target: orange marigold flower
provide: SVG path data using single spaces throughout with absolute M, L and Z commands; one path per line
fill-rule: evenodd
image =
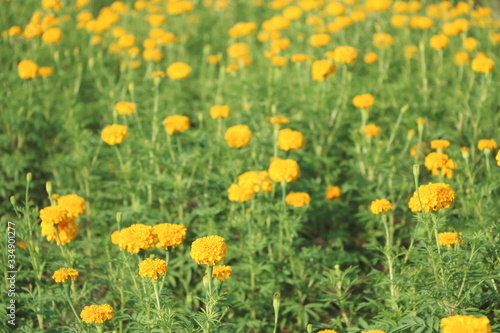
M 297 131 L 290 129 L 283 129 L 279 131 L 278 140 L 278 147 L 283 150 L 286 151 L 302 149 L 305 144 L 305 138 L 303 134 Z
M 134 35 L 132 34 L 125 34 L 120 36 L 117 43 L 120 48 L 128 48 L 134 46 L 136 39 Z
M 230 28 L 228 32 L 231 37 L 239 37 L 249 35 L 255 32 L 257 28 L 256 24 L 252 22 L 239 22 L 234 25 L 234 26 Z
M 453 232 L 444 232 L 438 234 L 438 239 L 439 245 L 444 246 L 446 246 L 450 248 L 452 244 L 453 245 L 458 244 L 459 240 L 461 239 L 462 235 L 461 233 Z
M 425 212 L 436 211 L 450 207 L 455 200 L 455 193 L 449 184 L 441 183 L 430 183 L 428 184 L 419 186 L 418 192 L 420 193 L 420 198 L 423 208 Z M 412 212 L 418 212 L 422 211 L 417 192 L 416 190 L 413 195 L 410 199 L 408 205 Z
M 43 208 L 40 212 L 39 216 L 42 221 L 42 223 L 54 224 L 58 224 L 61 222 L 65 221 L 69 218 L 67 209 L 63 207 L 59 206 L 50 206 Z
M 45 77 L 49 76 L 53 74 L 53 68 L 51 67 L 39 67 L 37 73 L 37 75 L 41 77 Z
M 374 137 L 379 135 L 380 131 L 380 127 L 373 124 L 369 124 L 364 127 L 364 133 L 369 137 Z
M 491 326 L 489 320 L 486 316 L 480 317 L 476 317 L 468 315 L 456 315 L 441 319 L 440 325 L 443 329 L 442 328 L 442 333 L 466 333 L 470 332 L 479 333 L 492 333 Z
M 378 199 L 374 201 L 373 200 L 370 206 L 370 209 L 373 214 L 379 214 L 383 212 L 385 212 L 392 209 L 392 205 L 391 202 L 386 199 Z
M 335 64 L 331 64 L 329 60 L 317 60 L 312 63 L 312 69 L 311 71 L 312 79 L 316 81 L 323 81 L 329 76 L 335 74 L 336 70 L 336 68 Z
M 493 60 L 483 55 L 479 56 L 479 54 L 472 62 L 472 67 L 473 71 L 486 74 L 490 72 L 494 69 L 495 64 Z
M 140 224 L 133 224 L 131 226 L 121 230 L 119 234 L 118 241 L 118 245 L 120 246 L 120 250 L 125 250 L 131 253 L 137 253 L 141 250 L 146 250 L 151 248 L 155 246 L 158 242 L 158 237 L 155 229 L 151 226 Z
M 104 304 L 102 305 L 95 305 L 87 306 L 81 311 L 80 316 L 85 323 L 92 323 L 101 324 L 105 321 L 114 318 L 113 309 L 109 304 Z
M 339 186 L 331 185 L 329 185 L 325 193 L 325 198 L 329 200 L 333 200 L 337 199 L 341 197 L 341 190 Z
M 332 329 L 326 329 L 322 330 L 317 332 L 318 333 L 338 333 L 338 332 Z
M 495 140 L 484 139 L 480 139 L 478 143 L 478 149 L 481 150 L 490 149 L 495 149 L 497 148 L 497 144 Z
M 435 35 L 431 37 L 430 42 L 430 46 L 436 50 L 441 50 L 449 45 L 449 40 L 447 36 L 445 35 Z
M 42 40 L 47 44 L 55 44 L 61 40 L 63 36 L 63 31 L 59 28 L 53 27 L 55 28 L 50 28 L 45 31 L 42 36 Z
M 249 187 L 239 184 L 232 184 L 228 189 L 228 198 L 230 201 L 239 202 L 245 202 L 252 199 L 254 194 L 257 193 L 252 189 L 254 188 Z
M 209 55 L 207 58 L 207 62 L 213 64 L 218 64 L 220 61 L 220 57 L 217 55 Z
M 338 46 L 333 52 L 333 59 L 338 63 L 348 64 L 352 64 L 356 59 L 357 58 L 357 54 L 356 50 L 352 47 L 348 46 Z
M 253 171 L 248 171 L 238 176 L 238 185 L 240 185 L 247 189 L 251 190 L 253 193 L 264 192 L 269 192 L 272 190 L 273 184 L 270 179 L 267 171 L 259 171 L 261 172 Z
M 187 228 L 183 225 L 179 224 L 162 223 L 156 225 L 153 227 L 156 232 L 158 239 L 158 243 L 157 241 L 156 247 L 168 250 L 169 247 L 174 248 L 180 246 L 186 237 L 186 232 Z
M 295 63 L 296 62 L 303 62 L 311 58 L 312 57 L 305 54 L 295 54 L 291 56 L 290 61 Z
M 23 60 L 18 64 L 17 68 L 19 77 L 23 79 L 32 79 L 36 77 L 37 75 L 38 69 L 38 65 L 34 62 L 30 60 Z
M 286 203 L 289 205 L 296 207 L 302 207 L 309 204 L 311 200 L 310 196 L 308 193 L 302 192 L 290 192 L 286 197 Z
M 196 239 L 192 244 L 190 255 L 193 260 L 198 264 L 204 264 L 210 266 L 214 266 L 215 264 L 223 261 L 228 251 L 224 238 L 216 235 Z
M 168 268 L 168 266 L 165 260 L 147 258 L 138 264 L 139 268 L 139 275 L 143 278 L 148 277 L 155 280 L 158 279 L 158 276 L 164 276 Z
M 212 119 L 222 118 L 226 118 L 230 115 L 230 111 L 231 111 L 229 106 L 225 105 L 218 106 L 216 105 L 217 106 L 212 106 L 210 110 L 210 115 Z
M 75 194 L 71 194 L 67 195 L 61 196 L 57 199 L 58 206 L 59 206 L 66 210 L 69 218 L 76 218 L 80 216 L 85 212 L 86 208 L 85 200 L 81 197 Z
M 106 126 L 102 131 L 101 134 L 101 138 L 106 144 L 111 145 L 115 145 L 119 144 L 124 141 L 127 137 L 128 135 L 128 131 L 127 126 L 123 125 L 115 124 L 114 124 Z
M 459 66 L 463 64 L 467 64 L 470 62 L 470 58 L 468 54 L 464 52 L 456 52 L 455 54 L 454 61 L 457 66 Z
M 478 42 L 476 38 L 472 37 L 468 37 L 464 40 L 463 45 L 463 47 L 468 51 L 473 51 L 477 48 Z
M 131 115 L 136 112 L 136 107 L 135 103 L 129 102 L 117 102 L 114 107 L 114 109 L 118 114 L 123 115 Z
M 268 170 L 269 176 L 273 181 L 278 182 L 284 181 L 291 182 L 297 180 L 300 176 L 300 168 L 297 162 L 291 159 L 281 159 L 277 158 L 272 161 Z
M 187 116 L 179 115 L 174 115 L 172 116 L 166 117 L 163 121 L 165 129 L 167 133 L 167 134 L 171 135 L 175 133 L 180 133 L 186 131 L 190 128 L 190 121 L 188 117 Z
M 269 120 L 271 124 L 278 124 L 285 125 L 289 123 L 289 119 L 287 117 L 283 116 L 271 116 Z
M 363 59 L 365 63 L 370 64 L 376 63 L 378 61 L 378 57 L 376 53 L 372 52 L 365 54 L 364 59 Z
M 225 133 L 224 137 L 228 145 L 232 148 L 242 148 L 248 145 L 252 138 L 252 134 L 248 126 L 244 125 L 236 125 L 227 129 Z
M 432 140 L 430 144 L 432 149 L 442 150 L 447 148 L 450 147 L 450 141 L 442 139 L 435 139 L 437 140 Z
M 56 283 L 60 283 L 64 282 L 68 279 L 70 278 L 74 281 L 79 275 L 78 271 L 74 269 L 70 268 L 62 268 L 56 271 L 55 271 L 52 277 L 53 279 Z
M 180 80 L 185 78 L 188 77 L 191 72 L 191 67 L 188 65 L 182 62 L 175 62 L 168 66 L 166 73 L 169 78 L 173 80 Z
M 249 56 L 250 54 L 250 47 L 245 43 L 235 43 L 230 46 L 227 50 L 229 57 L 237 59 L 245 58 Z
M 388 48 L 394 45 L 394 41 L 393 37 L 389 34 L 380 32 L 373 35 L 373 42 L 376 47 L 381 48 Z
M 352 101 L 353 105 L 358 108 L 368 108 L 373 106 L 375 101 L 373 96 L 370 94 L 362 94 L 354 97 Z
M 42 222 L 41 225 L 42 230 L 41 232 L 43 236 L 46 236 L 48 242 L 55 239 L 57 245 L 65 244 L 75 239 L 78 234 L 78 226 L 74 219 L 67 219 L 57 224 L 58 232 L 57 230 L 57 234 L 55 230 L 55 225 L 51 223 Z
M 228 265 L 220 265 L 218 266 L 213 266 L 212 277 L 214 277 L 223 282 L 224 281 L 232 276 L 232 267 Z
M 331 40 L 331 36 L 328 34 L 315 34 L 310 37 L 310 42 L 311 46 L 315 47 L 319 47 L 327 45 Z
M 432 152 L 425 157 L 424 164 L 428 170 L 430 170 L 434 176 L 438 176 L 441 168 L 441 174 L 450 179 L 453 175 L 453 171 L 450 169 L 454 169 L 458 167 L 455 162 L 451 159 L 446 154 L 439 152 Z
M 115 231 L 111 234 L 111 240 L 112 244 L 116 245 L 120 245 L 119 244 L 120 231 L 117 230 Z

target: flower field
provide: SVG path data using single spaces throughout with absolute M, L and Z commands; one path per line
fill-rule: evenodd
M 494 1 L 288 0 L 0 0 L 0 94 L 2 102 L 0 126 L 0 220 L 7 233 L 0 242 L 3 284 L 0 332 L 183 332 L 322 333 L 500 333 L 500 106 L 499 68 L 500 56 L 500 6 Z

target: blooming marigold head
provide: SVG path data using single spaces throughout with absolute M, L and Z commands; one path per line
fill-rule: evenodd
M 380 127 L 373 124 L 369 124 L 364 127 L 364 133 L 369 137 L 374 137 L 379 135 L 380 131 Z
M 370 53 L 365 54 L 364 59 L 363 59 L 365 63 L 369 64 L 373 64 L 377 62 L 378 61 L 378 57 L 376 53 L 372 52 L 368 52 Z
M 271 124 L 278 124 L 285 125 L 289 123 L 289 119 L 287 117 L 283 116 L 271 116 L 269 120 Z
M 337 199 L 341 197 L 341 190 L 339 186 L 331 185 L 329 186 L 328 186 L 326 191 L 325 194 L 325 198 L 329 200 L 333 200 Z
M 55 44 L 59 42 L 62 38 L 63 37 L 63 33 L 61 29 L 56 27 L 55 27 L 47 29 L 42 36 L 42 40 L 47 44 Z
M 61 222 L 65 221 L 69 218 L 67 209 L 66 208 L 59 205 L 57 206 L 50 206 L 46 207 L 41 210 L 40 211 L 40 218 L 42 221 L 42 223 L 53 224 L 58 224 Z
M 394 40 L 392 36 L 389 34 L 380 32 L 373 35 L 373 43 L 376 47 L 381 48 L 388 48 L 394 45 Z
M 174 248 L 180 246 L 186 237 L 186 233 L 187 229 L 184 225 L 178 224 L 163 223 L 155 225 L 153 228 L 156 232 L 158 239 L 156 246 L 158 248 L 162 248 L 168 250 L 169 247 Z
M 453 245 L 458 244 L 462 237 L 462 233 L 452 232 L 444 232 L 438 234 L 438 239 L 439 245 L 444 246 L 450 247 Z
M 212 275 L 212 277 L 214 277 L 223 282 L 224 281 L 232 276 L 232 267 L 228 265 L 220 265 L 218 266 L 213 266 Z
M 472 67 L 473 71 L 486 74 L 491 72 L 494 68 L 495 64 L 493 60 L 483 55 L 478 55 L 472 62 Z
M 430 41 L 430 45 L 433 49 L 437 50 L 441 50 L 449 45 L 449 39 L 446 35 L 438 34 L 440 35 L 435 35 L 431 37 Z
M 128 135 L 128 131 L 127 126 L 123 125 L 114 124 L 106 126 L 102 131 L 101 134 L 101 138 L 106 144 L 111 145 L 115 145 L 119 144 L 124 141 L 127 137 Z
M 272 161 L 268 170 L 269 176 L 273 181 L 278 182 L 284 181 L 291 182 L 297 180 L 300 176 L 300 168 L 297 162 L 291 159 L 281 159 L 277 158 Z
M 353 105 L 358 108 L 369 108 L 373 106 L 375 101 L 373 95 L 372 95 L 368 93 L 367 94 L 363 94 L 355 96 L 352 101 Z
M 188 117 L 187 116 L 179 115 L 174 115 L 172 116 L 166 117 L 163 122 L 167 134 L 171 135 L 175 133 L 180 133 L 186 131 L 190 128 L 190 121 Z
M 250 143 L 252 136 L 250 129 L 245 125 L 236 125 L 227 129 L 224 137 L 228 145 L 232 148 L 242 148 L 246 146 Z
M 48 241 L 55 239 L 57 245 L 65 244 L 75 239 L 78 234 L 78 226 L 74 219 L 69 219 L 69 218 L 56 225 L 51 223 L 47 223 L 42 221 L 41 225 L 42 231 L 41 230 L 42 235 L 46 237 Z M 57 234 L 55 228 L 55 227 L 59 228 Z
M 70 278 L 74 281 L 79 275 L 78 271 L 74 269 L 70 268 L 62 268 L 56 271 L 55 271 L 52 277 L 55 282 L 58 283 L 62 283 L 66 281 L 66 280 Z
M 495 140 L 487 139 L 480 139 L 478 143 L 478 149 L 481 150 L 489 149 L 489 150 L 498 148 L 497 147 L 497 144 Z
M 500 166 L 500 149 L 497 153 L 496 157 L 497 165 Z
M 142 278 L 146 278 L 146 277 L 150 278 L 154 280 L 158 279 L 158 276 L 164 276 L 168 268 L 168 266 L 165 260 L 147 258 L 138 264 L 139 268 L 139 274 Z
M 441 319 L 440 325 L 443 329 L 442 328 L 442 333 L 464 333 L 468 332 L 487 333 L 492 333 L 491 326 L 489 320 L 486 316 L 480 317 L 476 317 L 468 315 L 456 315 Z
M 331 60 L 317 60 L 312 63 L 312 67 L 311 71 L 312 79 L 316 81 L 323 81 L 329 76 L 335 74 L 336 70 L 336 66 L 329 61 Z
M 168 77 L 173 80 L 180 80 L 185 78 L 188 77 L 191 72 L 191 67 L 188 65 L 182 62 L 175 62 L 168 66 L 167 70 L 166 71 Z
M 135 113 L 136 111 L 136 107 L 135 103 L 129 102 L 117 102 L 114 107 L 114 108 L 118 114 L 123 115 L 131 115 Z
M 38 69 L 38 65 L 34 62 L 30 60 L 23 60 L 18 64 L 17 68 L 19 77 L 23 79 L 32 79 L 36 77 L 37 75 Z
M 283 129 L 279 131 L 278 140 L 278 147 L 283 150 L 286 151 L 302 149 L 305 144 L 305 138 L 303 134 L 297 131 L 290 129 Z
M 217 106 L 212 106 L 210 110 L 210 115 L 212 119 L 222 118 L 226 118 L 230 115 L 230 111 L 231 111 L 229 106 L 225 105 L 218 106 L 216 105 Z
M 338 63 L 348 64 L 352 64 L 356 59 L 357 58 L 357 54 L 356 50 L 352 47 L 348 46 L 338 46 L 333 52 L 333 59 Z
M 87 306 L 81 311 L 80 316 L 85 323 L 91 323 L 102 324 L 104 321 L 112 319 L 114 317 L 113 308 L 107 304 L 101 305 L 95 305 Z
M 308 193 L 302 192 L 291 192 L 286 196 L 286 200 L 285 198 L 287 204 L 296 207 L 302 207 L 309 204 L 311 200 L 310 196 Z
M 60 196 L 57 200 L 58 206 L 66 210 L 69 218 L 76 218 L 80 216 L 85 212 L 86 208 L 85 200 L 81 197 L 75 194 L 70 194 L 68 195 Z
M 155 246 L 158 242 L 158 237 L 155 229 L 151 226 L 140 224 L 134 224 L 122 230 L 119 232 L 118 245 L 120 246 L 120 250 L 125 250 L 131 253 L 137 253 L 141 250 L 146 250 L 151 248 Z
M 246 186 L 239 184 L 232 184 L 228 189 L 228 198 L 230 201 L 239 202 L 245 202 L 252 199 L 255 193 L 256 193 L 252 187 Z
M 196 239 L 192 244 L 190 254 L 192 259 L 198 264 L 204 264 L 210 266 L 214 266 L 215 264 L 223 261 L 228 251 L 224 238 L 216 235 Z
M 117 230 L 115 231 L 111 234 L 111 240 L 112 244 L 117 245 L 119 245 L 119 241 L 120 231 Z
M 450 207 L 451 203 L 455 201 L 455 193 L 449 184 L 441 183 L 431 183 L 419 186 L 420 199 L 422 204 L 422 206 L 420 204 L 417 192 L 416 190 L 413 195 L 410 199 L 408 205 L 412 212 L 421 212 L 423 207 L 424 212 L 436 211 Z
M 373 200 L 370 206 L 370 209 L 373 214 L 379 214 L 383 212 L 385 212 L 392 209 L 392 205 L 391 202 L 386 199 L 378 199 L 374 201 Z
M 437 140 L 432 140 L 430 144 L 432 149 L 442 150 L 447 148 L 450 147 L 450 141 L 442 139 L 435 139 Z
M 332 329 L 326 329 L 322 330 L 317 332 L 318 333 L 338 333 L 338 332 Z

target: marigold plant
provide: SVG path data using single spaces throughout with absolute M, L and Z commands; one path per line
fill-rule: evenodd
M 86 323 L 93 323 L 100 324 L 104 323 L 104 321 L 112 319 L 114 316 L 114 310 L 111 306 L 107 304 L 101 305 L 95 305 L 85 306 L 83 310 L 81 311 L 80 316 L 82 320 Z
M 378 199 L 374 201 L 373 200 L 370 206 L 370 209 L 373 214 L 380 214 L 380 213 L 388 211 L 392 209 L 392 205 L 391 202 L 386 199 Z
M 116 145 L 121 143 L 126 139 L 128 135 L 128 131 L 127 126 L 123 125 L 115 124 L 114 124 L 106 126 L 102 131 L 101 134 L 101 138 L 106 144 L 111 145 Z
M 305 137 L 301 132 L 290 129 L 283 129 L 279 131 L 278 140 L 278 147 L 283 150 L 286 151 L 302 149 L 305 144 Z
M 457 315 L 441 319 L 440 326 L 442 329 L 442 333 L 466 333 L 470 332 L 479 333 L 491 333 L 492 331 L 489 319 L 485 316 L 481 317 L 476 317 L 469 315 Z
M 58 283 L 62 283 L 66 281 L 68 279 L 70 279 L 74 281 L 79 275 L 78 271 L 74 269 L 70 268 L 62 268 L 55 271 L 52 277 L 55 282 Z
M 153 227 L 157 235 L 158 241 L 155 246 L 166 250 L 180 246 L 186 237 L 186 233 L 187 229 L 184 225 L 178 224 L 165 223 L 161 223 L 156 225 Z
M 449 184 L 441 183 L 430 183 L 428 184 L 419 186 L 418 191 L 418 195 L 416 190 L 413 195 L 410 199 L 408 205 L 412 212 L 418 212 L 422 211 L 422 207 L 425 212 L 436 211 L 447 208 L 451 207 L 451 203 L 455 202 L 455 193 Z
M 146 250 L 155 247 L 158 242 L 158 237 L 154 227 L 141 224 L 133 224 L 131 226 L 121 230 L 119 234 L 118 243 L 120 250 L 125 250 L 131 253 L 137 253 L 141 250 Z
M 286 200 L 285 198 L 287 204 L 296 207 L 302 207 L 307 205 L 310 204 L 311 199 L 309 194 L 304 192 L 291 192 L 286 196 Z
M 138 264 L 139 268 L 139 275 L 143 278 L 150 278 L 154 280 L 158 279 L 158 276 L 164 276 L 168 268 L 168 266 L 165 260 L 147 258 Z
M 224 137 L 228 145 L 232 148 L 242 148 L 248 145 L 252 138 L 252 134 L 248 126 L 244 125 L 236 125 L 227 129 Z
M 181 133 L 187 131 L 190 127 L 190 121 L 188 117 L 187 116 L 179 115 L 175 115 L 167 117 L 166 117 L 163 121 L 165 129 L 168 135 L 171 135 L 175 133 Z
M 192 244 L 190 254 L 191 258 L 198 264 L 202 264 L 212 266 L 223 261 L 228 251 L 228 249 L 223 237 L 215 235 L 196 239 Z
M 300 176 L 300 168 L 297 162 L 291 159 L 281 159 L 277 158 L 272 161 L 268 170 L 269 176 L 273 181 L 278 182 L 284 181 L 291 182 L 297 180 Z

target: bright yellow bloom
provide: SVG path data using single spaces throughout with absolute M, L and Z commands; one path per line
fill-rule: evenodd
M 220 61 L 220 57 L 217 55 L 209 55 L 207 58 L 207 62 L 213 64 L 218 64 Z
M 131 253 L 137 253 L 141 250 L 146 250 L 155 247 L 158 242 L 158 237 L 155 229 L 151 226 L 140 224 L 134 224 L 129 227 L 123 229 L 119 232 L 118 243 L 121 251 L 125 250 Z
M 125 34 L 119 37 L 117 44 L 118 43 L 119 48 L 128 48 L 133 47 L 136 41 L 135 36 L 132 34 Z
M 315 47 L 319 47 L 327 45 L 331 40 L 331 36 L 328 34 L 315 34 L 310 37 L 310 42 L 311 46 Z
M 58 231 L 55 230 L 55 225 L 51 223 L 43 222 L 40 225 L 42 229 L 41 231 L 42 235 L 46 237 L 47 241 L 55 240 L 57 245 L 65 244 L 75 239 L 78 234 L 79 229 L 77 224 L 74 219 L 67 219 L 57 224 Z
M 300 176 L 300 168 L 297 162 L 291 159 L 281 159 L 277 158 L 272 161 L 268 170 L 269 176 L 273 181 L 278 182 L 284 181 L 291 182 L 297 180 Z
M 322 330 L 315 333 L 338 333 L 338 332 L 332 329 L 326 329 Z
M 430 183 L 426 185 L 421 185 L 418 190 L 420 194 L 421 203 L 425 212 L 436 211 L 450 207 L 455 200 L 455 193 L 449 184 L 441 183 Z M 413 195 L 410 199 L 408 205 L 412 212 L 418 212 L 422 211 L 417 192 L 416 190 Z
M 467 64 L 470 62 L 470 58 L 468 54 L 464 52 L 456 52 L 455 55 L 454 61 L 457 66 L 459 66 L 463 64 Z
M 115 231 L 111 234 L 111 240 L 112 244 L 116 245 L 120 245 L 119 244 L 120 231 L 117 230 Z
M 175 115 L 167 117 L 163 120 L 163 121 L 165 129 L 168 135 L 171 135 L 175 133 L 181 133 L 188 130 L 190 127 L 190 121 L 188 117 L 187 116 L 179 115 Z
M 443 35 L 435 35 L 431 37 L 430 42 L 430 46 L 436 50 L 441 50 L 449 45 L 449 40 L 447 36 Z
M 136 107 L 135 103 L 129 102 L 117 102 L 114 107 L 118 114 L 123 115 L 130 115 L 136 112 Z
M 326 191 L 325 194 L 325 198 L 329 200 L 333 200 L 337 199 L 341 197 L 341 190 L 339 186 L 331 185 L 329 186 L 328 186 Z
M 40 210 L 40 218 L 42 221 L 42 223 L 57 224 L 67 220 L 69 218 L 67 209 L 61 206 L 49 206 Z
M 391 2 L 391 0 L 366 0 L 366 9 L 368 12 L 379 11 L 386 11 L 390 8 Z
M 364 59 L 363 59 L 365 63 L 370 64 L 376 63 L 378 61 L 378 57 L 377 54 L 373 52 L 368 52 L 370 53 L 365 54 Z
M 232 148 L 242 148 L 248 145 L 252 138 L 252 134 L 248 126 L 244 125 L 236 125 L 227 129 L 225 133 L 224 137 L 228 145 Z
M 283 116 L 271 116 L 269 120 L 271 124 L 278 124 L 285 125 L 289 123 L 289 119 L 287 117 Z
M 57 200 L 58 205 L 67 211 L 68 218 L 76 218 L 80 216 L 85 212 L 86 208 L 85 200 L 81 197 L 75 194 L 70 194 L 68 195 L 60 196 Z
M 457 315 L 441 319 L 440 325 L 443 329 L 442 328 L 442 333 L 467 333 L 471 332 L 478 333 L 491 333 L 492 331 L 491 326 L 489 320 L 486 316 L 480 317 L 476 317 L 468 315 Z
M 196 239 L 192 244 L 190 255 L 193 260 L 198 264 L 204 264 L 210 266 L 214 266 L 215 264 L 223 261 L 228 251 L 224 238 L 216 235 Z
M 483 55 L 478 55 L 472 62 L 472 67 L 473 71 L 486 74 L 490 72 L 494 69 L 495 64 L 493 60 Z
M 396 14 L 397 15 L 393 15 L 390 20 L 392 26 L 396 28 L 401 28 L 406 25 L 409 20 L 408 16 L 404 15 Z
M 492 149 L 497 149 L 497 144 L 495 140 L 486 139 L 482 139 L 478 141 L 478 146 L 477 146 L 479 150 Z
M 380 131 L 380 127 L 376 125 L 372 124 L 369 124 L 364 127 L 364 133 L 369 137 L 374 137 L 379 135 Z
M 37 73 L 37 75 L 41 77 L 45 77 L 49 76 L 53 74 L 53 68 L 51 67 L 39 67 Z
M 220 265 L 218 266 L 213 266 L 212 277 L 214 277 L 223 282 L 224 281 L 232 276 L 232 267 L 227 265 Z
M 468 51 L 473 51 L 477 48 L 478 42 L 476 38 L 472 37 L 468 37 L 464 40 L 463 45 L 463 47 Z
M 290 61 L 295 63 L 296 62 L 303 62 L 307 60 L 312 58 L 312 57 L 305 54 L 295 54 L 291 56 Z
M 229 57 L 237 59 L 247 58 L 250 54 L 250 50 L 249 46 L 245 43 L 235 43 L 230 46 L 227 50 Z
M 254 193 L 263 192 L 269 192 L 272 190 L 273 184 L 270 179 L 267 171 L 248 171 L 238 176 L 238 184 L 244 188 L 249 190 Z
M 175 62 L 168 66 L 167 70 L 166 71 L 168 77 L 173 80 L 180 80 L 185 78 L 188 77 L 191 72 L 191 67 L 188 65 L 182 62 Z
M 210 115 L 212 119 L 223 118 L 227 118 L 230 114 L 230 107 L 226 105 L 220 105 L 222 106 L 215 105 L 217 106 L 212 106 L 210 110 Z
M 102 305 L 95 305 L 87 306 L 81 311 L 80 316 L 85 323 L 92 323 L 101 324 L 105 321 L 114 318 L 113 309 L 109 304 L 104 304 Z
M 228 198 L 230 201 L 239 202 L 245 202 L 252 199 L 255 193 L 257 193 L 252 189 L 254 188 L 249 187 L 239 184 L 232 184 L 228 189 Z
M 500 166 L 500 149 L 497 153 L 496 157 L 497 165 Z
M 445 154 L 440 152 L 432 152 L 425 157 L 424 164 L 427 169 L 431 171 L 434 176 L 438 176 L 441 168 L 441 174 L 450 179 L 453 175 L 452 169 L 458 168 L 457 167 L 456 163 Z
M 127 126 L 123 125 L 115 124 L 114 124 L 106 126 L 102 131 L 101 134 L 101 138 L 106 144 L 111 145 L 115 145 L 119 144 L 124 141 L 127 137 L 128 135 L 128 131 Z
M 376 47 L 381 48 L 388 48 L 394 45 L 394 41 L 393 37 L 389 34 L 380 32 L 373 35 L 373 43 Z
M 331 64 L 329 60 L 317 60 L 312 63 L 312 67 L 311 71 L 312 79 L 316 81 L 323 81 L 329 76 L 335 74 L 336 70 L 336 68 L 335 64 Z
M 386 333 L 385 331 L 377 330 L 372 330 L 368 331 L 362 331 L 362 333 Z
M 54 27 L 56 28 L 51 28 L 46 30 L 43 34 L 42 36 L 42 40 L 47 44 L 55 44 L 61 40 L 63 36 L 62 30 L 60 28 Z
M 450 141 L 442 139 L 435 139 L 437 140 L 432 140 L 430 144 L 432 149 L 442 150 L 448 148 L 450 145 Z
M 370 206 L 370 209 L 373 214 L 380 214 L 380 213 L 388 211 L 392 209 L 392 205 L 391 202 L 386 199 L 378 199 L 374 201 L 373 200 Z
M 74 281 L 79 275 L 79 274 L 75 269 L 69 268 L 62 268 L 56 271 L 55 271 L 52 277 L 53 279 L 56 283 L 60 283 L 64 282 L 68 279 L 70 278 Z
M 146 278 L 146 277 L 150 278 L 154 280 L 158 279 L 158 276 L 164 276 L 168 268 L 168 266 L 165 260 L 147 258 L 138 264 L 139 268 L 139 274 L 142 278 Z
M 157 235 L 158 239 L 156 246 L 157 248 L 161 248 L 167 250 L 170 248 L 168 247 L 174 248 L 180 246 L 186 237 L 186 231 L 187 229 L 184 225 L 178 224 L 162 223 L 156 225 L 153 227 Z
M 286 197 L 286 203 L 289 205 L 296 207 L 302 207 L 309 204 L 311 200 L 310 196 L 308 193 L 302 192 L 290 192 Z
M 38 66 L 36 63 L 30 60 L 23 60 L 17 65 L 18 73 L 19 77 L 23 79 L 32 79 L 36 77 L 37 76 Z
M 444 232 L 438 234 L 438 239 L 439 245 L 444 246 L 446 246 L 450 248 L 452 245 L 458 244 L 459 240 L 463 237 L 461 233 L 451 232 Z
M 352 101 L 353 105 L 358 108 L 368 108 L 373 106 L 375 101 L 373 96 L 372 95 L 368 93 L 369 94 L 363 94 L 355 96 Z
M 357 53 L 355 49 L 353 47 L 347 46 L 338 46 L 333 52 L 332 57 L 337 63 L 350 64 L 351 64 L 355 61 L 357 57 Z
M 228 32 L 231 37 L 239 37 L 249 35 L 255 32 L 257 28 L 256 24 L 252 22 L 240 22 L 235 24 L 232 28 L 230 28 Z
M 274 56 L 271 61 L 271 63 L 273 66 L 282 67 L 286 65 L 287 61 L 288 60 L 284 57 L 280 56 Z
M 279 131 L 278 140 L 278 147 L 283 150 L 286 151 L 302 149 L 305 144 L 305 138 L 303 134 L 297 131 L 290 129 L 283 129 Z

